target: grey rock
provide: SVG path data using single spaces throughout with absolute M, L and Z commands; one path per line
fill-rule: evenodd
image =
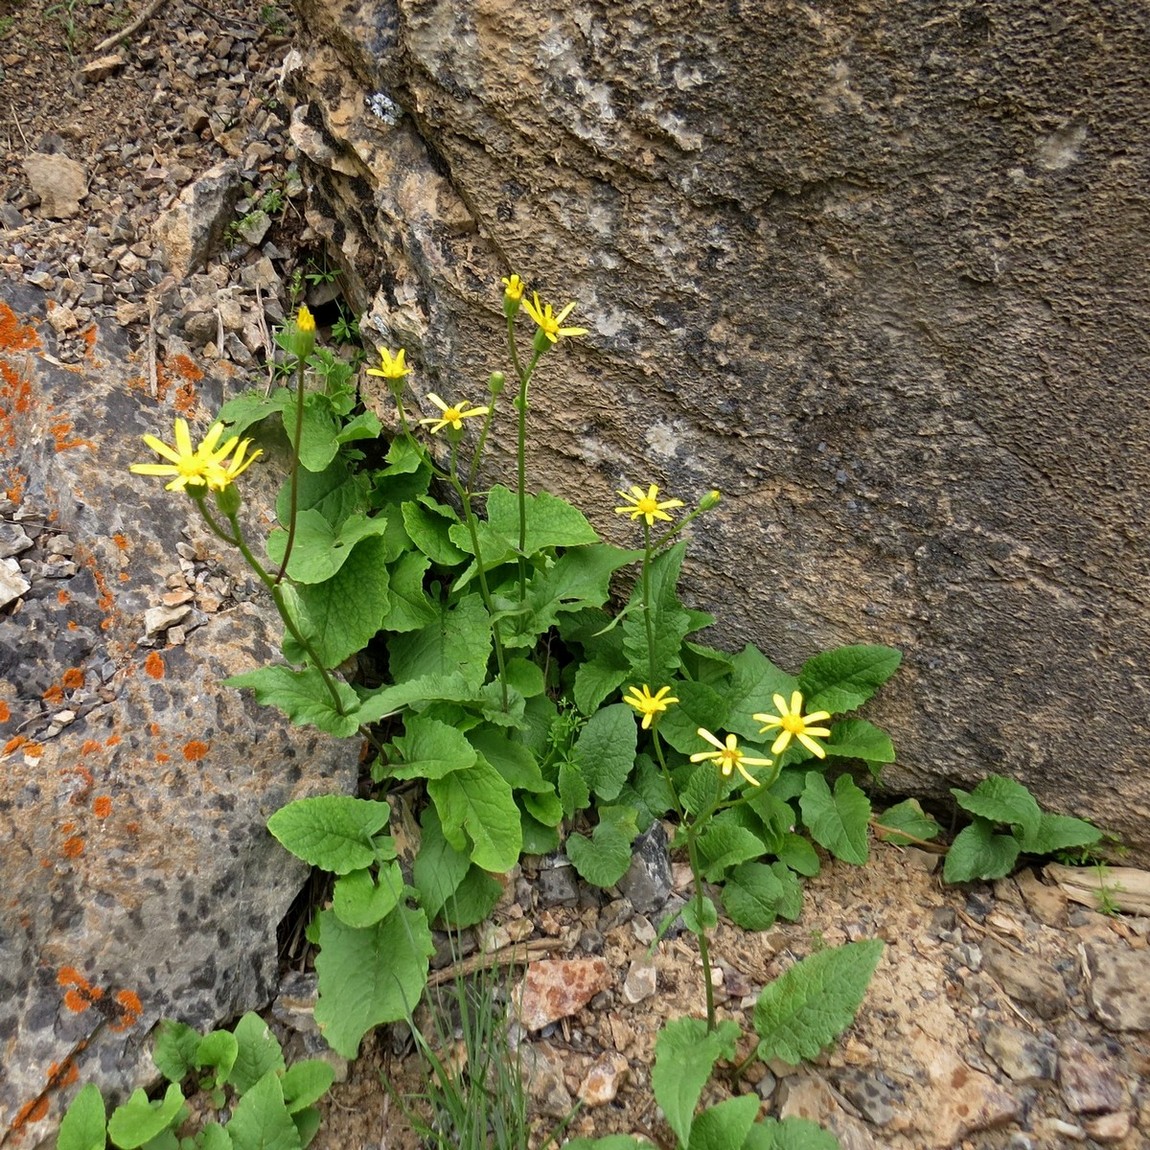
M 87 196 L 88 174 L 83 165 L 63 154 L 32 153 L 24 159 L 23 166 L 35 195 L 39 197 L 41 215 L 53 219 L 65 219 L 79 214 L 81 201 Z
M 20 524 L 8 523 L 0 519 L 0 559 L 5 559 L 19 554 L 32 546 L 33 542 Z
M 1008 994 L 1017 1001 L 1032 1007 L 1043 1019 L 1055 1018 L 1066 1011 L 1068 1003 L 1065 987 L 1060 973 L 1048 962 L 1035 955 L 1028 955 L 1024 959 L 993 938 L 988 938 L 982 943 L 983 969 L 1000 982 Z
M 632 859 L 629 869 L 617 884 L 619 889 L 630 901 L 636 911 L 643 914 L 658 913 L 664 906 L 672 890 L 672 875 L 668 850 L 667 834 L 661 822 L 656 821 L 632 843 Z
M 997 1022 L 987 1024 L 982 1037 L 983 1047 L 996 1064 L 1015 1082 L 1022 1084 L 1031 1084 L 1054 1079 L 1057 1064 L 1057 1050 L 1054 1038 L 1046 1033 L 1034 1034 L 1013 1026 Z
M 1094 1014 L 1109 1029 L 1117 1031 L 1150 1031 L 1150 952 L 1146 949 L 1132 950 L 1120 945 L 1108 947 L 1087 944 L 1086 949 L 1091 975 L 1088 987 L 1091 1007 Z
M 181 192 L 175 203 L 155 224 L 155 240 L 163 249 L 169 269 L 179 280 L 201 267 L 218 247 L 227 226 L 232 220 L 235 204 L 241 192 L 240 168 L 230 161 L 211 168 Z
M 355 788 L 356 745 L 291 726 L 248 696 L 219 685 L 222 677 L 273 660 L 280 630 L 265 598 L 223 610 L 187 636 L 186 646 L 149 651 L 136 646 L 148 608 L 165 592 L 183 526 L 194 523 L 191 502 L 164 492 L 162 482 L 128 474 L 128 465 L 141 459 L 140 434 L 148 431 L 170 442 L 173 408 L 123 384 L 137 372 L 123 328 L 102 322 L 83 379 L 83 403 L 76 402 L 77 375 L 47 357 L 0 350 L 4 373 L 24 373 L 28 409 L 14 420 L 17 447 L 5 459 L 22 477 L 21 523 L 45 522 L 74 542 L 75 573 L 29 591 L 19 612 L 0 612 L 0 746 L 7 740 L 0 777 L 0 885 L 21 895 L 0 905 L 0 1066 L 0 1130 L 42 1089 L 47 1067 L 62 1064 L 76 1043 L 89 1040 L 76 1064 L 80 1077 L 121 1098 L 153 1075 L 147 1032 L 162 1015 L 202 1027 L 224 1022 L 273 998 L 278 972 L 276 929 L 308 874 L 265 830 L 270 813 L 295 797 Z M 11 284 L 5 301 L 44 344 L 52 337 L 40 294 Z M 267 514 L 277 477 L 275 460 L 265 460 L 245 487 L 245 511 Z M 67 433 L 45 450 L 41 430 L 47 411 L 67 415 Z M 32 1144 L 49 1135 L 65 1099 L 53 1098 L 45 1123 L 28 1131 Z M 223 383 L 208 372 L 198 385 L 206 406 L 219 402 Z M 98 1026 L 101 1015 L 72 1007 L 100 991 L 111 1025 Z M 196 546 L 226 567 L 232 555 L 197 531 Z
M 1072 1112 L 1079 1115 L 1117 1112 L 1122 1106 L 1125 1099 L 1122 1084 L 1111 1060 L 1104 1058 L 1089 1046 L 1074 1039 L 1067 1039 L 1059 1045 L 1058 1083 L 1065 1102 Z
M 10 558 L 0 560 L 0 607 L 4 607 L 16 600 L 30 590 L 31 585 L 22 572 L 18 562 Z
M 633 1005 L 655 995 L 657 988 L 657 967 L 652 959 L 640 958 L 631 962 L 622 987 L 622 997 L 626 1003 Z
M 831 1077 L 835 1088 L 854 1105 L 872 1125 L 883 1127 L 888 1125 L 901 1110 L 903 1094 L 895 1083 L 879 1072 L 869 1072 L 852 1068 L 837 1072 Z
M 569 864 L 559 866 L 545 866 L 540 869 L 537 882 L 537 893 L 539 906 L 544 908 L 557 905 L 575 906 L 579 898 L 579 889 L 576 872 Z
M 301 43 L 317 45 L 288 78 L 300 98 L 290 130 L 314 198 L 307 218 L 332 242 L 350 309 L 426 365 L 426 378 L 484 378 L 503 329 L 498 280 L 513 270 L 590 332 L 549 356 L 533 393 L 531 471 L 540 486 L 572 498 L 612 540 L 634 546 L 636 535 L 612 514 L 621 484 L 652 480 L 688 502 L 717 487 L 725 501 L 696 524 L 685 590 L 699 608 L 721 608 L 716 641 L 754 641 L 787 669 L 838 643 L 886 642 L 917 654 L 868 708 L 900 750 L 883 783 L 900 793 L 944 796 L 955 781 L 969 788 L 991 769 L 1024 781 L 1047 809 L 1090 816 L 1150 858 L 1150 779 L 1142 750 L 1110 716 L 1116 699 L 1137 699 L 1150 630 L 1140 553 L 1127 532 L 1150 517 L 1150 437 L 1144 417 L 1150 266 L 1130 237 L 1130 214 L 1147 211 L 1150 187 L 1134 162 L 1149 132 L 1142 7 L 1074 0 L 965 8 L 966 17 L 924 22 L 917 4 L 784 5 L 763 21 L 751 6 L 670 0 L 633 5 L 618 26 L 561 5 L 545 26 L 509 24 L 498 4 L 369 0 L 349 11 L 336 0 L 301 5 Z M 1107 787 L 1080 752 L 1082 714 L 1097 717 L 1094 749 L 1107 766 Z M 368 102 L 377 93 L 401 93 L 406 116 L 381 120 Z M 1018 667 L 1042 668 L 1040 686 L 1018 681 Z M 571 405 L 595 378 L 594 403 Z

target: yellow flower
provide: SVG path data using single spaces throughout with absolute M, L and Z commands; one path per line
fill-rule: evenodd
M 225 428 L 219 421 L 212 426 L 198 447 L 193 448 L 188 425 L 184 418 L 174 420 L 174 448 L 150 435 L 142 436 L 148 447 L 170 462 L 166 464 L 143 463 L 130 465 L 130 472 L 146 475 L 174 477 L 165 490 L 183 490 L 194 495 L 202 495 L 206 489 L 223 491 L 262 453 L 259 449 L 245 458 L 251 440 L 232 437 L 219 446 Z M 230 462 L 225 462 L 234 450 L 235 454 Z
M 468 418 L 488 415 L 489 408 L 485 405 L 473 407 L 466 401 L 461 401 L 455 406 L 448 406 L 437 394 L 429 393 L 426 398 L 441 410 L 442 416 L 438 418 L 426 418 L 419 421 L 420 425 L 431 425 L 431 433 L 436 434 L 446 426 L 450 426 L 457 431 L 462 430 L 462 420 Z
M 390 381 L 401 380 L 405 375 L 410 373 L 411 369 L 405 366 L 405 350 L 401 349 L 393 355 L 388 349 L 381 349 L 381 369 L 367 369 L 367 374 L 381 377 Z
M 287 322 L 281 337 L 281 346 L 300 361 L 306 360 L 314 348 L 316 329 L 315 320 L 305 303 L 299 307 L 296 318 Z
M 746 766 L 773 766 L 773 760 L 747 756 L 738 748 L 736 735 L 728 733 L 725 744 L 709 731 L 701 727 L 696 730 L 699 736 L 714 746 L 717 750 L 700 752 L 690 756 L 690 762 L 711 761 L 720 768 L 723 777 L 729 777 L 733 770 L 738 770 L 745 780 L 756 787 L 761 784 L 746 770 Z
M 315 320 L 306 304 L 301 304 L 298 310 L 296 320 L 296 327 L 300 332 L 314 334 L 316 329 Z
M 679 698 L 667 697 L 671 688 L 667 686 L 661 687 L 653 696 L 650 692 L 648 685 L 644 684 L 641 690 L 634 686 L 629 687 L 630 694 L 624 696 L 623 701 L 634 707 L 643 715 L 642 728 L 649 729 L 653 720 L 671 704 L 680 702 Z
M 629 514 L 632 521 L 644 516 L 648 527 L 655 525 L 656 519 L 670 521 L 672 517 L 665 513 L 669 509 L 684 507 L 682 500 L 674 499 L 659 502 L 657 498 L 659 489 L 656 485 L 651 484 L 645 495 L 640 486 L 632 486 L 630 493 L 622 491 L 616 493 L 623 499 L 632 501 L 631 505 L 615 508 L 616 514 Z
M 534 302 L 524 300 L 523 305 L 531 318 L 537 325 L 540 332 L 550 344 L 554 344 L 562 337 L 580 336 L 587 334 L 587 329 L 575 327 L 562 327 L 562 323 L 576 306 L 574 302 L 568 303 L 557 315 L 553 314 L 552 304 L 542 305 L 538 293 L 533 293 Z
M 509 278 L 503 278 L 501 282 L 505 290 L 505 299 L 517 303 L 522 300 L 525 289 L 525 284 L 521 277 L 516 274 L 512 274 Z
M 759 732 L 764 733 L 774 727 L 779 727 L 780 731 L 771 748 L 773 754 L 781 754 L 786 748 L 792 737 L 796 738 L 806 749 L 819 758 L 825 758 L 826 750 L 810 736 L 828 737 L 831 733 L 829 729 L 810 725 L 831 718 L 830 712 L 820 711 L 802 716 L 803 701 L 801 692 L 795 690 L 791 696 L 789 708 L 782 694 L 774 694 L 772 698 L 779 714 L 756 713 L 752 718 L 765 724 Z

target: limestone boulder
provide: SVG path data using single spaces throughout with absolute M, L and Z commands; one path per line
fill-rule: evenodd
M 612 509 L 619 486 L 652 482 L 689 503 L 714 486 L 726 497 L 698 528 L 687 579 L 695 604 L 721 613 L 720 641 L 754 641 L 792 670 L 822 647 L 882 641 L 905 651 L 904 669 L 868 713 L 893 731 L 901 760 L 885 777 L 893 788 L 926 795 L 997 772 L 1021 778 L 1049 808 L 1091 816 L 1147 857 L 1150 804 L 1146 651 L 1150 645 L 1145 535 L 1148 507 L 1150 273 L 1144 251 L 1150 204 L 1144 153 L 1150 110 L 1140 95 L 1148 62 L 1140 12 L 1081 0 L 962 8 L 940 2 L 698 4 L 684 0 L 532 8 L 504 0 L 300 0 L 304 46 L 290 79 L 300 100 L 293 131 L 316 192 L 311 225 L 327 237 L 370 338 L 407 349 L 415 393 L 457 394 L 505 364 L 498 279 L 514 270 L 591 333 L 550 356 L 533 390 L 532 481 L 577 499 L 604 533 L 631 541 Z M 515 440 L 509 423 L 495 437 L 506 454 Z
M 12 289 L 0 306 L 0 536 L 25 585 L 0 612 L 0 1003 L 0 1130 L 24 1129 L 30 1146 L 51 1129 L 78 1082 L 95 1081 L 117 1099 L 151 1075 L 149 1030 L 163 1016 L 205 1027 L 269 1003 L 277 983 L 277 928 L 306 878 L 306 870 L 265 831 L 268 816 L 293 797 L 355 787 L 357 746 L 296 729 L 219 680 L 276 658 L 279 632 L 272 608 L 222 545 L 196 525 L 191 502 L 126 469 L 149 454 L 138 436 L 148 431 L 170 442 L 173 414 L 184 414 L 202 432 L 223 397 L 243 383 L 211 377 L 190 358 L 171 355 L 158 363 L 155 393 L 118 327 L 90 327 L 83 362 L 62 361 L 55 333 L 30 289 Z M 251 516 L 266 514 L 274 477 L 256 470 Z

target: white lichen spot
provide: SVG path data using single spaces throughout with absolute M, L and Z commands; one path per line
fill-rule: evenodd
M 703 134 L 690 127 L 682 118 L 664 110 L 656 116 L 656 121 L 659 126 L 675 143 L 683 152 L 694 152 L 702 150 L 704 143 Z
M 404 114 L 402 107 L 382 92 L 377 92 L 366 97 L 366 103 L 369 110 L 374 116 L 390 126 L 394 126 Z
M 1087 135 L 1087 130 L 1084 124 L 1070 124 L 1052 133 L 1038 143 L 1036 160 L 1040 167 L 1049 170 L 1064 170 L 1079 159 L 1079 150 Z
M 674 458 L 682 445 L 681 428 L 677 422 L 658 420 L 648 427 L 645 436 L 646 445 L 651 452 L 665 458 Z

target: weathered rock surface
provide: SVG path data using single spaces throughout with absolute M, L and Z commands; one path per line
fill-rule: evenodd
M 699 605 L 721 607 L 727 640 L 754 639 L 789 668 L 828 645 L 881 640 L 907 652 L 903 672 L 871 713 L 893 729 L 902 759 L 888 781 L 915 794 L 998 770 L 1023 779 L 1052 808 L 1091 816 L 1148 849 L 1147 687 L 1140 670 L 1150 638 L 1143 524 L 1149 512 L 1147 378 L 1150 277 L 1141 240 L 1150 221 L 1143 143 L 1150 128 L 1143 81 L 1150 64 L 1140 9 L 1078 1 L 963 8 L 941 3 L 699 5 L 682 0 L 530 10 L 504 0 L 458 5 L 445 0 L 300 0 L 307 49 L 293 80 L 302 98 L 292 137 L 311 162 L 320 208 L 310 219 L 336 250 L 366 334 L 409 350 L 415 393 L 457 388 L 502 364 L 498 280 L 513 268 L 558 305 L 577 299 L 576 320 L 593 333 L 551 356 L 533 390 L 532 477 L 576 498 L 606 532 L 620 483 L 657 481 L 688 501 L 717 486 L 727 498 L 700 526 L 689 573 Z
M 276 929 L 307 874 L 266 832 L 266 817 L 292 797 L 351 787 L 357 775 L 355 745 L 293 729 L 219 680 L 275 657 L 279 631 L 273 613 L 242 570 L 195 521 L 191 503 L 126 468 L 148 454 L 138 435 L 147 430 L 170 442 L 173 413 L 182 413 L 205 430 L 204 416 L 222 401 L 223 384 L 190 361 L 164 363 L 155 399 L 116 326 L 91 324 L 84 332 L 90 354 L 76 369 L 59 362 L 56 335 L 31 288 L 16 288 L 0 306 L 0 518 L 27 588 L 0 612 L 0 921 L 0 1128 L 30 1126 L 33 1139 L 51 1126 L 74 1080 L 95 1081 L 117 1097 L 151 1073 L 149 1028 L 164 1015 L 202 1027 L 269 1002 L 277 976 Z M 255 515 L 272 483 L 252 473 Z M 150 634 L 144 620 L 155 607 L 176 610 L 178 616 L 153 617 Z

